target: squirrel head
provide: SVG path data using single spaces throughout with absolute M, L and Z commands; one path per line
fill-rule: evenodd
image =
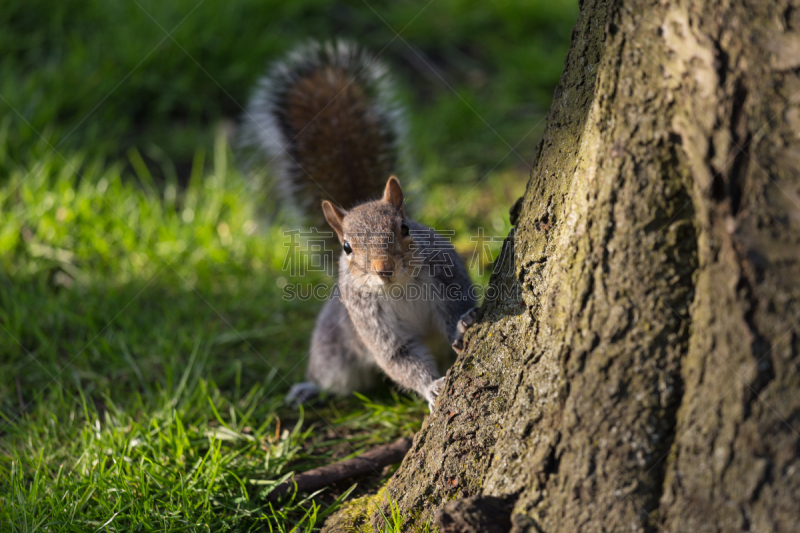
M 410 233 L 409 223 L 405 216 L 403 208 L 403 193 L 396 176 L 391 176 L 387 182 L 381 199 L 364 203 L 346 211 L 327 201 L 323 201 L 322 206 L 327 221 L 336 233 L 345 253 L 350 273 L 354 275 L 360 284 L 369 287 L 377 287 L 394 283 L 404 283 L 412 278 L 408 263 L 411 259 L 413 239 Z

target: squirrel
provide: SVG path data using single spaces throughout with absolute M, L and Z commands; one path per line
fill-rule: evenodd
M 431 333 L 443 335 L 458 354 L 463 348 L 463 334 L 475 320 L 475 297 L 467 269 L 450 242 L 432 229 L 410 219 L 405 212 L 404 195 L 395 173 L 400 162 L 404 130 L 401 107 L 395 101 L 387 68 L 366 51 L 347 42 L 313 43 L 304 45 L 273 66 L 259 84 L 248 106 L 245 142 L 275 160 L 275 180 L 282 199 L 312 216 L 317 205 L 341 244 L 337 286 L 319 314 L 312 336 L 306 382 L 294 384 L 287 396 L 287 403 L 306 403 L 322 391 L 340 396 L 375 385 L 380 370 L 403 389 L 416 392 L 427 401 L 430 411 L 445 382 L 422 340 Z

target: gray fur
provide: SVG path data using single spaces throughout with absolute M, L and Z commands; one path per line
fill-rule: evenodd
M 432 357 L 422 340 L 431 333 L 443 335 L 458 352 L 463 346 L 459 320 L 475 305 L 467 270 L 449 242 L 430 229 L 405 217 L 403 193 L 397 179 L 388 175 L 404 169 L 405 128 L 386 67 L 359 48 L 343 41 L 329 44 L 309 43 L 291 53 L 285 61 L 275 64 L 257 88 L 249 104 L 243 127 L 241 146 L 274 160 L 276 183 L 284 203 L 291 203 L 309 218 L 314 214 L 321 223 L 323 213 L 342 243 L 352 247 L 352 254 L 341 254 L 339 274 L 340 296 L 327 302 L 317 320 L 312 339 L 307 374 L 308 381 L 294 386 L 286 400 L 303 403 L 320 391 L 341 395 L 373 386 L 380 370 L 402 387 L 422 395 L 431 407 L 443 384 Z M 386 181 L 383 199 L 361 203 L 377 196 Z M 405 236 L 404 224 L 412 234 Z
M 377 367 L 401 387 L 415 392 L 427 400 L 431 408 L 442 386 L 433 358 L 421 340 L 432 332 L 444 335 L 452 345 L 459 345 L 464 331 L 459 331 L 459 320 L 474 308 L 475 302 L 471 289 L 472 285 L 464 264 L 449 242 L 430 228 L 404 218 L 402 214 L 381 200 L 358 206 L 344 217 L 344 240 L 358 234 L 359 240 L 350 259 L 344 251 L 340 257 L 339 276 L 340 300 L 329 300 L 316 324 L 307 377 L 323 390 L 343 394 L 370 384 L 363 377 L 367 371 Z M 369 270 L 365 257 L 371 252 L 376 255 L 380 253 L 393 263 L 395 275 L 390 283 Z M 413 243 L 404 243 L 403 237 L 397 230 L 403 221 L 410 227 Z M 413 298 L 410 286 L 420 289 L 421 297 Z M 409 252 L 415 245 L 421 253 Z
M 334 394 L 341 395 L 357 390 L 365 390 L 377 383 L 378 369 L 371 354 L 355 330 L 342 301 L 338 298 L 331 298 L 325 305 L 319 316 L 312 336 L 309 365 L 307 371 L 307 378 L 322 389 Z

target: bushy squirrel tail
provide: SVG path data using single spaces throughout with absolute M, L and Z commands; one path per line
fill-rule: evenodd
M 397 103 L 386 66 L 362 49 L 348 42 L 339 41 L 325 44 L 315 42 L 303 45 L 272 66 L 268 73 L 259 83 L 251 99 L 244 120 L 242 143 L 271 160 L 275 184 L 283 200 L 297 208 L 311 221 L 322 223 L 321 201 L 327 199 L 346 209 L 379 196 L 388 177 L 399 170 L 404 133 L 402 107 Z

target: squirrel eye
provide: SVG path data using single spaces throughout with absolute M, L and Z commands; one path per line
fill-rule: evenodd
M 407 224 L 403 223 L 401 225 L 401 235 L 404 236 L 404 237 L 409 235 L 409 228 Z
M 352 252 L 352 248 L 349 242 L 345 241 L 343 245 L 343 248 L 346 254 L 350 255 Z

